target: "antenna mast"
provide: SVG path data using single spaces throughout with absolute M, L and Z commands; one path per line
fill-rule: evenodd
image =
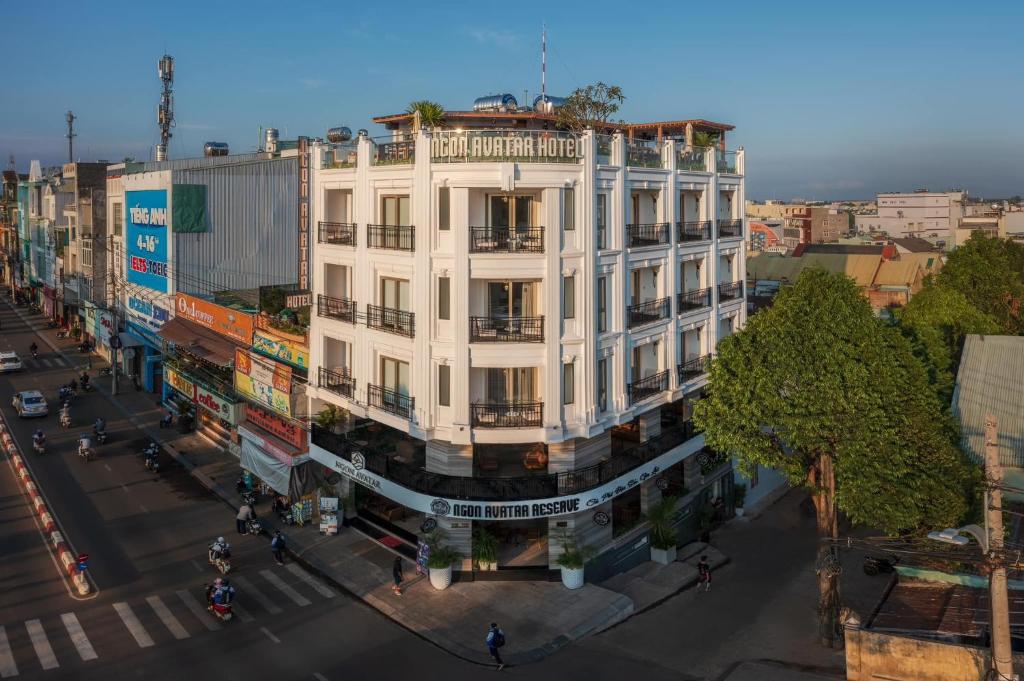
M 542 23 L 542 68 L 541 99 L 542 103 L 546 103 L 546 29 L 546 25 Z
M 73 148 L 73 139 L 76 135 L 73 129 L 73 122 L 76 118 L 70 109 L 66 114 L 66 119 L 68 131 L 66 137 L 68 140 L 68 163 L 74 163 Z
M 160 129 L 160 143 L 156 148 L 156 161 L 166 160 L 169 141 L 172 136 L 169 128 L 174 127 L 173 94 L 174 68 L 174 58 L 166 53 L 158 62 L 158 71 L 162 86 L 161 98 L 158 110 L 158 125 Z

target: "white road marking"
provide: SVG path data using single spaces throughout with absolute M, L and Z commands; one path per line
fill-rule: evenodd
M 4 626 L 0 625 L 0 678 L 8 678 L 19 675 L 18 669 L 11 650 Z
M 286 583 L 277 575 L 270 570 L 261 570 L 260 574 L 269 582 L 288 597 L 299 606 L 307 606 L 311 604 L 311 601 L 307 599 Z
M 192 559 L 191 558 L 190 562 L 196 570 L 198 572 L 202 573 L 203 571 L 202 567 L 200 566 L 196 560 Z
M 38 360 L 38 364 L 39 363 L 48 368 L 52 368 L 52 365 L 50 359 L 44 359 L 46 358 Z
M 146 597 L 147 602 L 175 639 L 180 640 L 191 637 L 190 635 L 177 618 L 173 614 L 159 596 L 154 595 Z
M 125 484 L 121 483 L 120 486 L 125 493 L 129 493 L 129 490 Z
M 149 513 L 149 512 L 148 508 L 144 505 L 140 504 L 139 506 L 141 510 L 145 513 Z
M 336 593 L 304 570 L 297 563 L 288 563 L 285 568 L 301 579 L 321 595 L 327 598 L 334 598 Z
M 248 623 L 254 621 L 254 617 L 243 606 L 238 603 L 236 599 L 232 604 L 233 613 L 239 617 L 243 623 Z
M 33 619 L 25 622 L 26 629 L 30 637 L 31 641 L 41 665 L 44 670 L 51 669 L 59 667 L 59 664 L 39 619 Z
M 322 674 L 318 672 L 317 672 L 313 674 L 313 676 L 318 681 L 328 681 L 328 679 Z
M 77 617 L 74 613 L 65 613 L 60 615 L 65 627 L 82 660 L 87 661 L 97 659 L 98 656 L 81 626 Z
M 278 614 L 282 612 L 282 609 L 276 605 L 253 585 L 253 584 L 243 577 L 236 576 L 232 579 L 241 589 L 242 593 L 246 596 L 250 596 L 271 614 Z
M 108 464 L 104 463 L 104 467 L 108 472 L 112 472 L 112 470 L 109 466 Z
M 141 623 L 128 604 L 124 602 L 119 602 L 112 605 L 137 643 L 139 647 L 143 648 L 155 645 L 153 640 L 146 631 Z
M 208 612 L 206 608 L 201 605 L 194 595 L 185 590 L 177 590 L 175 593 L 196 618 L 202 622 L 206 628 L 212 631 L 222 629 L 221 624 L 216 620 L 214 615 Z
M 271 640 L 278 644 L 282 642 L 265 627 L 261 627 L 260 631 L 261 631 Z

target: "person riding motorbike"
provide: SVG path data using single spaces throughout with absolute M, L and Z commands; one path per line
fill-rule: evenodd
M 230 585 L 230 581 L 224 577 L 219 588 L 214 591 L 214 602 L 223 605 L 230 605 L 234 599 L 235 593 L 234 587 Z
M 62 427 L 69 427 L 71 423 L 70 406 L 70 402 L 64 402 L 61 408 L 59 416 Z
M 37 357 L 38 347 L 34 340 L 30 346 L 30 351 L 34 359 Z
M 89 384 L 89 375 L 84 370 L 80 377 L 80 381 L 83 391 L 87 391 L 90 389 Z
M 214 596 L 223 584 L 223 580 L 218 577 L 210 584 L 206 586 L 206 598 L 208 606 L 211 610 L 214 603 Z
M 105 433 L 105 422 L 102 417 L 97 417 L 93 425 L 93 430 L 94 434 Z
M 91 458 L 93 451 L 93 446 L 92 439 L 87 435 L 83 434 L 79 440 L 78 454 L 86 458 Z
M 37 429 L 33 434 L 33 445 L 35 450 L 42 450 L 45 446 L 45 441 L 46 439 L 45 434 L 41 429 Z
M 229 545 L 222 536 L 216 539 L 209 547 L 208 552 L 208 559 L 210 563 L 216 563 L 218 559 L 227 558 L 230 556 L 230 543 Z

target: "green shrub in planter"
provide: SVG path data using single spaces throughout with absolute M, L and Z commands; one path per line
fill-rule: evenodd
M 676 515 L 676 505 L 677 499 L 673 497 L 666 497 L 648 509 L 647 519 L 651 527 L 650 541 L 652 547 L 663 550 L 668 550 L 676 548 L 678 542 L 678 538 L 674 523 Z
M 743 484 L 738 484 L 733 487 L 733 506 L 739 508 L 744 508 L 745 497 L 747 490 L 747 486 Z
M 474 529 L 472 547 L 472 559 L 478 568 L 483 569 L 493 569 L 497 563 L 498 543 L 497 538 L 492 534 L 482 527 Z
M 426 539 L 429 549 L 429 555 L 427 564 L 428 568 L 438 569 L 442 569 L 450 567 L 461 558 L 461 554 L 453 548 L 443 544 L 445 537 L 444 533 L 440 530 L 436 530 L 427 535 Z
M 562 538 L 563 552 L 556 561 L 558 565 L 567 569 L 575 570 L 582 569 L 587 561 L 596 556 L 596 550 L 592 547 L 588 546 L 582 547 L 577 543 L 575 539 L 565 534 Z

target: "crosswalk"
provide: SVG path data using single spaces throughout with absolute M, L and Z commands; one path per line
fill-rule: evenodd
M 256 622 L 263 616 L 281 614 L 284 610 L 280 604 L 290 603 L 302 608 L 337 597 L 336 591 L 294 563 L 279 573 L 269 569 L 229 578 L 238 591 L 233 608 L 235 619 L 227 628 L 207 611 L 198 590 L 176 590 L 170 593 L 146 595 L 136 602 L 120 601 L 82 613 L 66 612 L 51 621 L 47 618 L 26 620 L 21 626 L 12 623 L 0 624 L 0 679 L 12 678 L 27 672 L 56 669 L 79 661 L 87 662 L 101 658 L 105 647 L 111 648 L 107 655 L 116 655 L 115 650 L 123 650 L 124 642 L 141 649 L 151 648 L 165 642 L 181 641 L 195 636 Z M 100 633 L 90 639 L 89 630 Z M 109 619 L 112 610 L 117 619 Z M 110 621 L 121 624 L 112 627 Z
M 64 358 L 60 356 L 51 356 L 53 357 L 22 358 L 22 362 L 24 370 L 59 369 L 65 369 L 70 366 L 69 362 Z

